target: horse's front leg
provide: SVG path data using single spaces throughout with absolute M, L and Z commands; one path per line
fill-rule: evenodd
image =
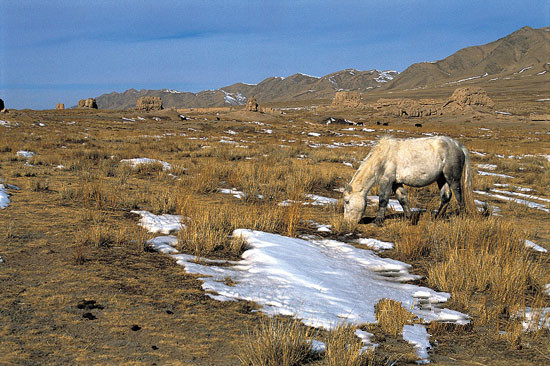
M 396 185 L 394 185 L 395 189 L 396 196 L 398 200 L 404 211 L 405 215 L 407 219 L 410 219 L 412 215 L 409 204 L 407 192 L 401 183 Z
M 379 187 L 379 209 L 374 221 L 376 225 L 381 226 L 384 221 L 386 208 L 389 202 L 390 195 L 392 190 L 392 182 L 388 181 L 381 181 Z

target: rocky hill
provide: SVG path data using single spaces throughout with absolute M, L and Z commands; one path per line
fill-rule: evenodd
M 362 71 L 351 69 L 346 69 L 321 77 L 317 77 L 299 73 L 286 77 L 270 77 L 257 84 L 238 83 L 215 90 L 202 91 L 198 93 L 182 92 L 174 90 L 140 90 L 130 89 L 122 93 L 115 92 L 108 94 L 104 94 L 96 98 L 99 109 L 127 109 L 135 107 L 138 99 L 143 96 L 152 96 L 161 97 L 164 107 L 212 107 L 238 105 L 246 105 L 247 97 L 255 96 L 259 103 L 295 100 L 306 100 L 328 98 L 332 98 L 337 91 L 346 90 L 355 90 L 363 92 L 383 86 L 392 80 L 398 73 L 394 71 L 380 71 L 376 70 Z
M 550 27 L 535 29 L 528 27 L 524 27 L 507 36 L 485 45 L 475 46 L 462 49 L 443 60 L 413 64 L 396 77 L 388 87 L 392 89 L 402 89 L 413 88 L 485 78 L 491 79 L 496 75 L 503 77 L 524 72 L 525 71 L 541 73 L 545 71 L 550 72 Z
M 161 97 L 164 108 L 177 107 L 216 107 L 246 104 L 248 97 L 255 96 L 259 103 L 323 99 L 332 99 L 337 91 L 349 90 L 365 93 L 375 89 L 402 90 L 420 88 L 431 86 L 457 86 L 464 82 L 471 83 L 510 78 L 515 79 L 527 75 L 539 78 L 550 78 L 550 27 L 536 29 L 524 27 L 507 36 L 487 44 L 465 48 L 442 60 L 413 64 L 400 74 L 396 71 L 363 71 L 348 69 L 320 77 L 299 73 L 286 77 L 270 77 L 257 84 L 238 83 L 215 90 L 210 90 L 194 93 L 171 90 L 139 90 L 131 89 L 121 93 L 104 94 L 96 98 L 99 109 L 125 109 L 134 108 L 138 99 L 143 96 Z

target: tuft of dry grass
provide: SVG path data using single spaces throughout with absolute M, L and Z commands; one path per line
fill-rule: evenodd
M 30 181 L 30 187 L 31 191 L 36 192 L 46 192 L 50 190 L 49 183 L 48 181 L 44 181 L 40 179 L 35 179 Z
M 375 315 L 377 322 L 385 333 L 395 336 L 397 336 L 402 333 L 404 325 L 409 324 L 415 319 L 415 315 L 406 310 L 401 303 L 390 299 L 381 299 L 375 306 Z
M 340 324 L 337 327 L 329 332 L 326 338 L 326 350 L 323 359 L 325 365 L 332 366 L 366 366 L 385 365 L 389 362 L 378 359 L 373 351 L 363 351 L 364 344 L 355 334 L 356 327 L 350 325 Z
M 430 261 L 430 265 L 426 267 L 426 281 L 429 286 L 452 294 L 451 301 L 456 307 L 477 317 L 479 324 L 495 324 L 494 330 L 498 332 L 498 321 L 509 319 L 510 314 L 545 296 L 542 290 L 546 276 L 544 260 L 531 254 L 524 244 L 527 234 L 510 221 L 494 217 L 477 217 L 455 216 L 445 221 L 422 218 L 416 227 L 399 222 L 389 224 L 386 233 L 395 241 L 397 257 L 403 261 L 420 260 Z
M 239 348 L 237 356 L 242 365 L 251 366 L 294 366 L 301 365 L 312 359 L 316 356 L 313 351 L 311 341 L 313 334 L 311 330 L 302 325 L 300 321 L 296 319 L 275 319 L 271 318 L 266 320 L 262 320 L 256 329 L 248 332 L 245 336 L 245 343 Z

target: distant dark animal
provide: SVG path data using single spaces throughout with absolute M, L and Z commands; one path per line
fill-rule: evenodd
M 475 205 L 473 199 L 471 167 L 469 153 L 465 146 L 458 141 L 446 136 L 436 136 L 427 138 L 409 139 L 398 139 L 390 137 L 384 137 L 373 147 L 363 161 L 350 182 L 345 188 L 343 196 L 344 200 L 344 218 L 351 222 L 358 223 L 362 217 L 367 205 L 368 192 L 375 184 L 379 184 L 379 208 L 375 220 L 375 224 L 382 225 L 390 195 L 393 190 L 408 219 L 412 216 L 406 191 L 404 185 L 415 187 L 423 187 L 437 181 L 440 192 L 441 204 L 435 216 L 444 214 L 453 192 L 459 204 L 460 211 L 475 212 Z
M 381 125 L 385 126 L 389 126 L 389 123 L 387 122 L 385 122 Z
M 377 125 L 381 125 L 381 122 L 379 121 L 376 122 Z
M 421 128 L 422 126 L 422 124 L 421 123 L 417 123 L 413 126 Z

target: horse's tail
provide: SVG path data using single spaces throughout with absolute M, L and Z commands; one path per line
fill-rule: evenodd
M 464 154 L 464 164 L 462 172 L 461 183 L 462 199 L 466 213 L 471 214 L 477 213 L 477 209 L 474 201 L 473 194 L 472 176 L 472 172 L 469 153 L 467 149 L 464 145 L 461 145 L 461 148 Z

